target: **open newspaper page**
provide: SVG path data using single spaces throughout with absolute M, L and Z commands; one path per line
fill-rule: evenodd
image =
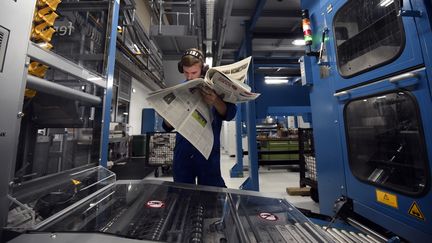
M 203 79 L 195 79 L 169 88 L 151 93 L 147 99 L 147 100 L 152 107 L 183 136 L 208 159 L 212 149 L 214 140 L 212 128 L 211 126 L 213 118 L 211 114 L 210 108 L 202 99 L 202 98 L 198 88 L 205 84 Z
M 251 57 L 249 57 L 235 63 L 227 65 L 215 67 L 210 69 L 206 74 L 205 78 L 208 82 L 212 84 L 213 89 L 224 101 L 232 103 L 240 103 L 249 101 L 257 98 L 260 94 L 251 92 L 251 88 L 246 84 L 245 85 L 245 80 L 247 75 Z
M 213 120 L 211 109 L 202 99 L 199 89 L 205 87 L 212 88 L 224 101 L 232 103 L 239 103 L 249 101 L 257 98 L 259 94 L 251 92 L 251 89 L 245 82 L 251 58 L 249 57 L 232 64 L 212 68 L 206 73 L 205 78 L 194 79 L 178 85 L 151 93 L 147 99 L 151 106 L 184 137 L 208 159 L 212 149 L 214 141 L 213 133 L 211 125 Z

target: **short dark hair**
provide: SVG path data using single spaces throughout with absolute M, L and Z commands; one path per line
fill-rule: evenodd
M 181 62 L 182 66 L 184 66 L 189 67 L 194 65 L 198 63 L 202 65 L 204 62 L 200 59 L 194 56 L 191 55 L 187 55 L 182 57 Z
M 183 74 L 183 66 L 190 67 L 198 63 L 201 67 L 202 73 L 205 73 L 208 69 L 206 64 L 205 66 L 204 56 L 202 52 L 199 49 L 195 48 L 190 48 L 185 51 L 182 56 L 180 61 L 178 63 L 178 71 Z

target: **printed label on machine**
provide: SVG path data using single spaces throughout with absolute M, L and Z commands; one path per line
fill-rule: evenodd
M 259 217 L 265 220 L 272 221 L 277 221 L 278 219 L 278 217 L 277 216 L 270 213 L 264 212 L 262 213 L 261 214 L 260 212 Z
M 165 203 L 161 201 L 157 200 L 150 200 L 152 201 L 148 201 L 146 204 L 147 207 L 152 208 L 163 208 L 165 205 Z
M 424 215 L 420 209 L 420 208 L 416 202 L 414 201 L 408 211 L 408 213 L 412 216 L 416 217 L 418 219 L 425 221 L 425 219 Z
M 394 194 L 393 194 L 376 189 L 376 197 L 378 202 L 382 203 L 395 208 L 398 208 L 397 196 Z

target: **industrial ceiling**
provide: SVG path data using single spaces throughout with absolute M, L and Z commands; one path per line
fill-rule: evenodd
M 293 45 L 293 40 L 302 38 L 300 0 L 294 0 L 209 0 L 179 1 L 173 0 L 169 1 L 151 1 L 153 7 L 157 13 L 153 18 L 154 19 L 151 33 L 166 60 L 178 60 L 185 49 L 198 46 L 205 51 L 207 57 L 213 57 L 213 65 L 229 64 L 241 58 L 242 48 L 247 48 L 247 41 L 251 39 L 251 52 L 255 62 L 269 63 L 269 66 L 257 71 L 264 72 L 278 72 L 285 75 L 299 75 L 298 65 L 289 66 L 280 64 L 296 64 L 298 59 L 304 52 L 304 47 Z

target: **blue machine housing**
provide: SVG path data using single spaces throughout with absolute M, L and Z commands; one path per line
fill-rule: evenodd
M 335 30 L 334 24 L 338 11 L 351 1 L 342 0 L 324 1 L 302 0 L 302 8 L 309 10 L 313 34 L 314 32 L 312 50 L 317 51 L 320 46 L 322 32 L 328 29 L 324 44 L 323 61 L 313 56 L 309 65 L 304 66 L 312 75 L 312 86 L 310 94 L 318 177 L 318 185 L 321 213 L 333 216 L 333 205 L 337 198 L 343 196 L 352 200 L 354 212 L 372 221 L 399 236 L 412 242 L 427 242 L 432 236 L 432 207 L 431 179 L 432 145 L 432 98 L 431 94 L 432 60 L 431 2 L 427 0 L 404 0 L 400 6 L 397 1 L 391 2 L 401 8 L 401 19 L 405 36 L 401 50 L 395 57 L 375 67 L 350 75 L 343 75 L 338 65 Z M 425 146 L 418 148 L 418 153 L 423 153 L 426 163 L 423 168 L 426 179 L 421 193 L 407 193 L 361 179 L 353 173 L 350 151 L 354 145 L 349 143 L 347 117 L 347 105 L 354 101 L 389 94 L 391 92 L 409 94 L 417 106 L 416 111 L 419 121 L 419 130 L 422 135 L 419 143 Z M 387 204 L 383 198 L 390 198 Z

